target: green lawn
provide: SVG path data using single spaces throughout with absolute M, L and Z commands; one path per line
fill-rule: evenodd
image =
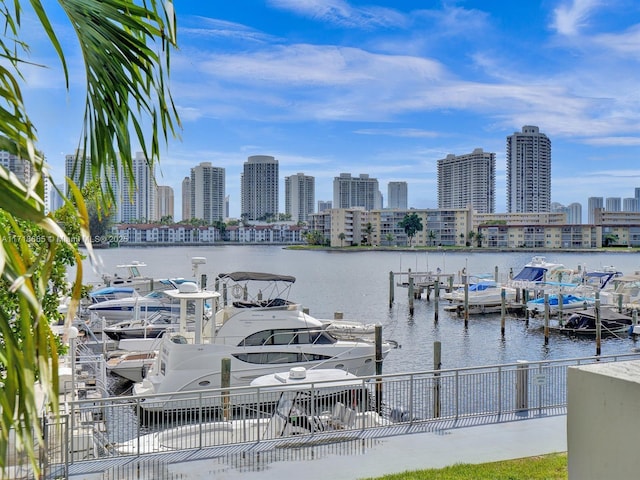
M 430 469 L 383 476 L 383 477 L 363 479 L 361 480 L 566 480 L 568 476 L 566 453 L 527 458 L 475 465 L 467 464 L 461 464 L 438 469 Z

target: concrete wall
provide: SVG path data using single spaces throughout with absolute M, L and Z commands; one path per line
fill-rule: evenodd
M 567 436 L 569 480 L 626 480 L 640 477 L 640 361 L 622 362 L 597 364 L 568 368 L 567 386 L 568 390 Z

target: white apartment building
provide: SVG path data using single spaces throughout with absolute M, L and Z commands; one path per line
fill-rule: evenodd
M 117 211 L 115 218 L 116 223 L 153 222 L 158 220 L 157 197 L 157 186 L 155 180 L 155 166 L 150 167 L 147 160 L 142 152 L 137 152 L 133 158 L 133 171 L 135 184 L 131 185 L 122 173 L 119 177 L 121 184 L 120 194 L 115 197 L 119 199 L 116 205 Z M 111 185 L 118 185 L 115 181 Z
M 244 163 L 243 173 L 241 175 L 241 216 L 250 221 L 263 220 L 266 216 L 279 214 L 279 205 L 278 201 L 279 189 L 279 167 L 278 162 L 273 156 L 257 155 L 248 157 L 248 161 Z
M 341 173 L 339 176 L 334 178 L 333 187 L 333 201 L 332 205 L 334 209 L 362 208 L 366 211 L 382 208 L 382 197 L 379 191 L 378 179 L 370 178 L 368 174 L 361 174 L 357 177 L 352 177 L 350 173 Z
M 209 223 L 217 221 L 223 221 L 225 217 L 225 169 L 220 167 L 215 167 L 209 162 L 203 162 L 191 169 L 190 186 L 190 204 L 191 218 L 204 220 Z
M 395 209 L 406 210 L 408 207 L 408 189 L 407 182 L 403 181 L 394 181 L 388 183 L 387 207 L 385 208 L 391 209 Z
M 477 213 L 491 213 L 495 211 L 495 153 L 484 152 L 482 148 L 476 148 L 471 154 L 457 155 L 449 154 L 446 158 L 438 160 L 437 164 L 438 200 L 438 209 L 454 209 L 467 208 L 470 204 Z
M 507 137 L 506 159 L 507 175 L 507 211 L 511 213 L 528 212 L 549 212 L 551 201 L 551 141 L 545 134 L 540 132 L 538 126 L 524 126 L 521 131 Z
M 306 175 L 303 173 L 297 173 L 297 174 L 285 177 L 285 213 L 290 214 L 293 222 L 307 222 L 310 215 L 314 213 L 315 195 L 315 177 Z

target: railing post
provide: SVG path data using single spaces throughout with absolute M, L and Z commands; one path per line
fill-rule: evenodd
M 393 271 L 389 271 L 389 308 L 392 308 L 394 301 L 394 275 Z
M 441 409 L 440 375 L 438 372 L 441 368 L 441 341 L 434 341 L 434 368 L 435 372 L 434 375 L 433 398 L 433 415 L 435 418 L 439 418 Z
M 518 365 L 516 372 L 516 411 L 520 412 L 528 410 L 528 390 L 529 368 L 529 362 L 525 360 L 517 360 Z
M 381 375 L 382 373 L 383 358 L 382 351 L 382 326 L 378 324 L 375 327 L 375 362 L 376 375 Z M 381 415 L 382 399 L 382 379 L 379 377 L 377 377 L 375 387 L 376 385 L 376 396 L 375 400 L 376 404 L 376 412 Z

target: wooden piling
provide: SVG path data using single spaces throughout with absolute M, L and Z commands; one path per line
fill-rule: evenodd
M 395 277 L 393 271 L 389 271 L 389 308 L 392 308 L 394 301 L 394 287 Z
M 434 284 L 434 321 L 436 324 L 439 320 L 439 279 L 436 279 L 435 283 Z
M 464 291 L 464 324 L 465 328 L 468 327 L 469 313 L 468 296 L 469 298 L 469 286 L 467 278 L 465 278 Z
M 343 318 L 343 312 L 336 311 L 335 313 L 334 311 L 334 320 L 342 320 Z
M 413 316 L 414 312 L 414 286 L 413 281 L 414 281 L 413 277 L 409 274 L 408 285 L 409 310 L 411 316 Z
M 495 266 L 494 269 L 494 280 L 497 284 L 499 280 L 499 271 L 498 266 Z
M 504 338 L 505 332 L 505 328 L 506 306 L 506 292 L 505 288 L 502 288 L 501 291 L 501 334 Z
M 596 339 L 596 356 L 600 356 L 601 352 L 601 324 L 600 307 L 600 303 L 599 292 L 595 292 L 595 307 Z
M 549 319 L 550 315 L 549 302 L 549 294 L 545 292 L 544 297 L 544 345 L 548 345 L 549 341 Z

